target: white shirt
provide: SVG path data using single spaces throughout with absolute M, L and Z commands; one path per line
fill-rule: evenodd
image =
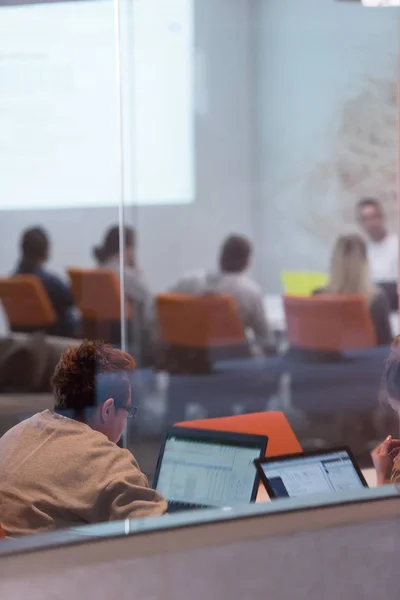
M 372 277 L 373 281 L 377 283 L 382 282 L 392 282 L 398 280 L 398 259 L 399 241 L 396 234 L 389 234 L 381 241 L 377 242 L 373 241 L 369 241 L 367 245 L 368 251 L 368 256 L 370 264 Z
M 267 346 L 269 339 L 269 333 L 267 321 L 264 309 L 262 294 L 259 286 L 252 280 L 242 273 L 230 273 L 210 272 L 200 271 L 183 277 L 173 288 L 173 291 L 184 294 L 199 295 L 209 293 L 217 293 L 229 295 L 236 301 L 238 312 L 245 328 L 249 329 L 253 332 L 256 343 L 262 347 Z

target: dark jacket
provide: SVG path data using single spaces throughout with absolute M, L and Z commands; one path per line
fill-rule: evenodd
M 73 311 L 74 305 L 74 300 L 71 292 L 68 286 L 58 277 L 42 268 L 38 268 L 31 273 L 39 278 L 48 296 L 57 316 L 57 323 L 47 332 L 54 335 L 65 336 L 73 336 L 76 328 L 76 318 Z M 18 270 L 13 274 L 26 274 Z

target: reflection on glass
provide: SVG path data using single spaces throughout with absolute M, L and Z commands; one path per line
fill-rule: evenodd
M 202 427 L 268 435 L 268 456 L 281 456 L 297 450 L 350 447 L 368 482 L 383 484 L 397 478 L 398 392 L 396 347 L 386 369 L 384 402 L 380 402 L 382 375 L 392 339 L 398 334 L 398 115 L 397 98 L 398 10 L 367 10 L 359 3 L 312 0 L 250 3 L 219 0 L 107 0 L 5 5 L 0 1 L 0 228 L 4 250 L 1 255 L 0 416 L 3 477 L 0 492 L 8 502 L 16 493 L 30 508 L 29 524 L 18 523 L 18 501 L 4 518 L 5 532 L 15 534 L 138 515 L 109 508 L 125 506 L 125 478 L 140 491 L 133 501 L 154 502 L 161 513 L 166 506 L 144 480 L 152 481 L 164 435 L 170 426 L 182 421 L 202 421 Z M 123 402 L 118 400 L 121 367 L 105 368 L 104 353 L 125 349 L 135 360 L 136 369 L 122 378 L 130 391 Z M 95 468 L 103 447 L 129 463 L 128 476 L 119 471 L 119 458 Z M 78 413 L 86 407 L 85 395 L 88 390 L 100 399 L 90 417 Z M 66 425 L 77 442 L 52 448 L 53 441 L 64 437 Z M 30 478 L 31 492 L 18 495 L 24 478 Z M 113 432 L 106 431 L 107 406 L 113 419 Z M 73 390 L 59 391 L 70 378 L 76 377 Z M 138 407 L 137 420 L 127 420 L 132 406 Z

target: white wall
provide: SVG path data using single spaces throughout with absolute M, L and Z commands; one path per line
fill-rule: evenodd
M 345 228 L 354 226 L 354 203 L 364 195 L 377 195 L 385 202 L 389 214 L 393 217 L 397 189 L 396 180 L 398 160 L 396 95 L 398 38 L 398 10 L 364 9 L 360 3 L 329 0 L 261 0 L 258 34 L 257 82 L 258 112 L 260 129 L 258 138 L 260 182 L 258 239 L 264 268 L 260 275 L 265 288 L 275 291 L 280 287 L 279 274 L 282 269 L 326 269 L 332 243 L 336 235 Z
M 360 196 L 367 193 L 382 197 L 392 215 L 396 197 L 397 153 L 396 65 L 398 48 L 397 10 L 365 9 L 359 3 L 316 0 L 196 0 L 195 34 L 197 47 L 205 58 L 207 112 L 196 116 L 196 199 L 192 205 L 130 208 L 126 212 L 127 221 L 139 230 L 139 260 L 155 290 L 163 290 L 188 269 L 214 266 L 219 244 L 225 235 L 234 231 L 249 235 L 255 243 L 256 251 L 254 272 L 266 291 L 280 291 L 280 271 L 285 268 L 326 269 L 332 241 L 343 228 L 354 225 L 353 205 Z M 91 249 L 99 241 L 108 226 L 117 222 L 117 208 L 96 209 L 0 212 L 0 235 L 2 242 L 0 273 L 9 273 L 17 260 L 16 248 L 22 228 L 37 224 L 45 225 L 53 239 L 53 268 L 62 273 L 67 265 L 92 266 Z
M 161 290 L 175 281 L 184 270 L 205 266 L 210 267 L 215 264 L 217 250 L 222 238 L 232 231 L 252 235 L 252 213 L 251 209 L 252 187 L 251 168 L 252 144 L 250 7 L 247 0 L 196 0 L 195 32 L 197 49 L 204 55 L 208 102 L 208 113 L 196 117 L 196 159 L 197 195 L 193 205 L 131 208 L 126 210 L 127 221 L 137 227 L 139 234 L 139 260 L 155 290 Z M 0 256 L 0 274 L 8 273 L 13 267 L 17 258 L 16 250 L 21 231 L 26 227 L 38 224 L 47 228 L 53 240 L 52 268 L 62 273 L 67 265 L 92 266 L 91 248 L 100 242 L 106 228 L 118 221 L 117 208 L 93 209 L 10 211 L 0 213 L 0 237 L 2 241 L 2 252 Z

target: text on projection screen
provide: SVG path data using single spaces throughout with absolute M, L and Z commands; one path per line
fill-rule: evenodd
M 120 176 L 114 21 L 113 3 L 108 0 L 0 7 L 0 209 L 22 209 L 118 205 L 120 196 Z M 127 203 L 150 204 L 175 204 L 192 202 L 194 197 L 194 120 L 192 94 L 193 44 L 193 0 L 162 0 L 162 11 L 159 0 L 138 0 L 122 5 L 121 26 L 125 32 L 122 57 L 124 116 L 124 178 Z

